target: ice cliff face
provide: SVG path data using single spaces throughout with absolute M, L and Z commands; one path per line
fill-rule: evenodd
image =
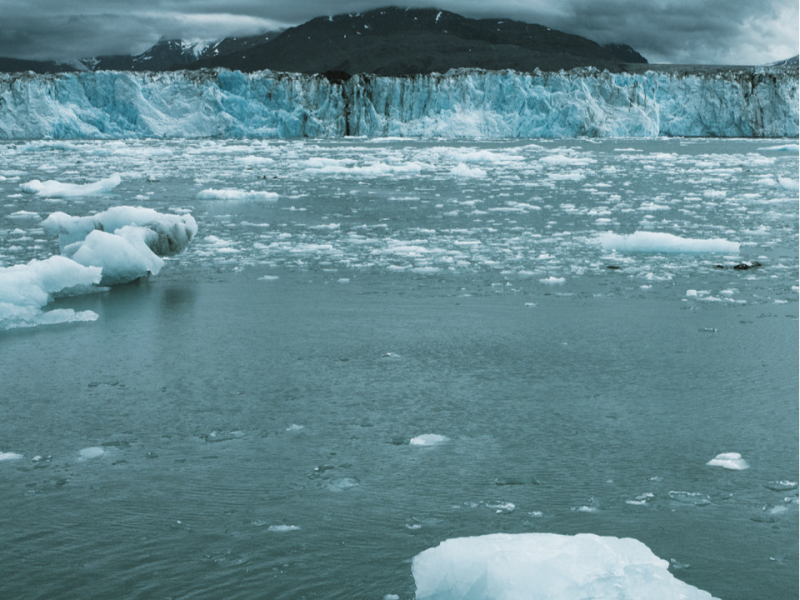
M 679 74 L 659 72 L 615 74 L 589 69 L 547 74 L 504 71 L 455 70 L 448 73 L 405 77 L 356 76 L 343 83 L 332 83 L 322 76 L 265 72 L 245 74 L 225 70 L 159 73 L 106 72 L 0 75 L 0 139 L 60 138 L 205 137 L 309 137 L 374 136 L 495 138 L 596 136 L 602 137 L 705 136 L 730 137 L 798 137 L 798 71 L 779 68 L 758 68 L 712 74 Z

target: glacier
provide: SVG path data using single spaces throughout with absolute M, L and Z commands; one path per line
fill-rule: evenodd
M 586 68 L 550 73 L 459 69 L 440 74 L 394 77 L 358 75 L 343 83 L 332 83 L 323 76 L 264 71 L 246 74 L 225 69 L 166 72 L 85 72 L 39 75 L 32 73 L 0 74 L 0 139 L 71 139 L 245 137 L 277 138 L 365 136 L 369 137 L 522 138 L 687 136 L 692 137 L 798 137 L 798 71 L 775 66 L 712 72 L 648 71 L 644 73 L 613 73 Z

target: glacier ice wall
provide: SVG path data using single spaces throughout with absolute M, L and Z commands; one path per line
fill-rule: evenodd
M 600 137 L 708 136 L 725 137 L 798 137 L 798 71 L 776 68 L 756 68 L 714 73 L 673 73 L 649 71 L 643 74 L 601 72 L 590 68 L 557 73 L 520 73 L 509 71 L 453 70 L 447 73 L 404 77 L 355 76 L 344 84 L 332 83 L 322 76 L 265 72 L 246 74 L 227 70 L 171 72 L 165 73 L 97 72 L 50 74 L 0 74 L 0 139 L 73 138 L 320 137 L 371 136 L 495 138 L 596 136 Z

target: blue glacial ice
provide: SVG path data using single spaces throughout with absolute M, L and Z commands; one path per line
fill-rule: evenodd
M 162 73 L 94 72 L 54 74 L 0 74 L 0 139 L 76 138 L 319 137 L 363 136 L 442 137 L 456 138 L 713 136 L 718 137 L 798 137 L 798 72 L 774 68 L 755 68 L 708 74 L 649 72 L 642 74 L 602 72 L 589 68 L 557 73 L 467 70 L 407 77 L 356 76 L 343 84 L 333 84 L 322 76 L 265 72 L 246 74 L 224 70 Z

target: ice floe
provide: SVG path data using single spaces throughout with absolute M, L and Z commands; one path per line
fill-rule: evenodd
M 740 243 L 718 238 L 706 239 L 699 239 L 685 238 L 668 233 L 656 232 L 638 231 L 629 235 L 620 235 L 609 232 L 599 236 L 598 240 L 604 250 L 608 251 L 631 252 L 671 253 L 739 253 Z
M 415 582 L 417 600 L 465 600 L 483 598 L 498 600 L 521 600 L 531 598 L 557 598 L 561 600 L 656 598 L 667 600 L 713 600 L 710 594 L 673 577 L 669 570 L 669 562 L 655 556 L 647 546 L 635 539 L 581 534 L 572 536 L 543 533 L 495 534 L 474 537 L 449 539 L 415 556 L 412 562 L 412 572 Z
M 23 458 L 22 454 L 11 452 L 0 452 L 0 461 L 17 460 Z
M 42 182 L 38 180 L 34 180 L 24 183 L 19 186 L 22 191 L 42 197 L 51 198 L 70 198 L 102 194 L 110 191 L 120 185 L 121 179 L 119 174 L 114 174 L 109 177 L 93 183 L 85 184 L 79 184 L 63 183 L 53 180 Z
M 239 201 L 265 201 L 269 202 L 276 201 L 280 195 L 276 193 L 264 191 L 249 191 L 234 189 L 217 189 L 209 188 L 198 193 L 197 198 L 201 200 L 216 200 Z
M 301 530 L 299 526 L 289 525 L 272 525 L 268 527 L 268 531 L 273 532 L 289 532 Z
M 437 434 L 425 434 L 409 439 L 409 445 L 420 446 L 432 446 L 441 444 L 449 441 L 449 438 L 445 436 Z
M 746 460 L 742 458 L 741 454 L 737 453 L 722 453 L 717 455 L 714 459 L 710 460 L 705 464 L 712 466 L 717 466 L 731 470 L 744 470 L 749 468 L 749 465 Z
M 105 454 L 105 449 L 102 447 L 89 447 L 81 449 L 78 453 L 80 460 L 89 460 L 101 457 Z

